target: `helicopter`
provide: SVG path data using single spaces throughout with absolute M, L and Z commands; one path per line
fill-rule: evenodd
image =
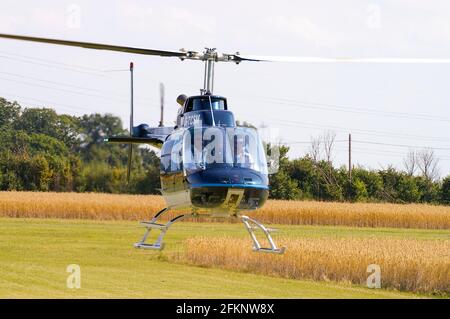
M 133 125 L 133 104 L 131 105 L 130 124 L 130 136 L 114 136 L 106 138 L 106 142 L 129 144 L 127 180 L 130 176 L 132 149 L 131 144 L 147 144 L 161 149 L 161 163 L 160 170 L 161 192 L 168 206 L 156 213 L 151 220 L 141 222 L 146 229 L 142 239 L 133 246 L 137 248 L 160 250 L 164 248 L 164 236 L 172 224 L 187 217 L 207 216 L 236 217 L 242 221 L 252 240 L 254 251 L 281 254 L 285 252 L 286 247 L 277 247 L 271 235 L 272 229 L 243 213 L 261 208 L 267 200 L 269 193 L 268 164 L 263 143 L 255 128 L 238 126 L 233 114 L 229 109 L 226 97 L 213 94 L 214 82 L 214 64 L 220 62 L 231 62 L 237 64 L 244 62 L 285 62 L 320 63 L 450 63 L 450 59 L 406 58 L 339 58 L 260 56 L 242 55 L 238 52 L 230 54 L 220 53 L 214 48 L 206 48 L 202 52 L 183 49 L 171 51 L 72 41 L 8 34 L 0 34 L 0 38 L 129 53 L 152 56 L 168 57 L 204 62 L 204 84 L 199 95 L 187 96 L 182 94 L 176 99 L 179 106 L 175 126 L 171 127 L 164 126 L 161 119 L 159 127 L 151 127 L 147 124 Z M 159 222 L 160 218 L 171 209 L 181 213 L 166 223 Z M 269 243 L 268 247 L 263 247 L 255 234 L 255 230 L 261 230 Z M 151 230 L 159 230 L 160 234 L 154 243 L 146 243 Z M 132 63 L 129 71 L 133 70 Z
M 140 241 L 133 245 L 137 248 L 160 250 L 164 248 L 164 236 L 172 224 L 187 217 L 205 216 L 224 217 L 232 216 L 240 218 L 252 238 L 254 251 L 283 254 L 285 247 L 278 248 L 270 234 L 273 230 L 254 219 L 241 213 L 261 208 L 267 200 L 269 193 L 268 166 L 262 141 L 255 128 L 238 126 L 225 97 L 213 94 L 214 78 L 214 64 L 218 62 L 233 62 L 237 64 L 243 61 L 259 61 L 239 54 L 220 54 L 213 48 L 207 48 L 202 52 L 183 50 L 177 51 L 168 51 L 127 47 L 110 45 L 14 35 L 0 34 L 0 38 L 37 42 L 52 44 L 166 57 L 176 57 L 182 60 L 195 60 L 204 62 L 204 86 L 200 91 L 200 95 L 188 96 L 182 94 L 176 99 L 179 106 L 175 127 L 163 127 L 162 118 L 158 127 L 151 127 L 147 124 L 133 125 L 133 103 L 131 103 L 130 126 L 130 136 L 114 136 L 105 138 L 105 142 L 129 144 L 127 180 L 130 176 L 132 149 L 131 144 L 148 144 L 161 150 L 161 163 L 160 170 L 161 192 L 168 206 L 156 213 L 151 220 L 141 222 L 147 230 Z M 158 221 L 169 210 L 190 212 L 180 214 L 166 223 Z M 260 229 L 266 237 L 270 247 L 263 247 L 253 231 Z M 160 234 L 154 243 L 146 243 L 151 230 L 159 230 Z M 130 72 L 135 66 L 130 62 Z

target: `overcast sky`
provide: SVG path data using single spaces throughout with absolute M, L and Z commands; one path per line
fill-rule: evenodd
M 450 1 L 393 0 L 297 1 L 124 1 L 2 0 L 0 4 L 0 32 L 150 48 L 176 50 L 183 48 L 199 50 L 205 47 L 216 47 L 220 52 L 260 55 L 355 57 L 450 58 Z M 264 124 L 279 130 L 281 140 L 291 146 L 290 157 L 302 156 L 308 151 L 310 136 L 318 136 L 328 129 L 336 132 L 335 164 L 347 164 L 347 139 L 350 132 L 353 139 L 353 163 L 378 170 L 391 164 L 402 168 L 402 159 L 409 149 L 431 147 L 439 158 L 441 175 L 450 174 L 450 65 L 426 64 L 419 65 L 251 63 L 216 65 L 215 93 L 226 96 L 237 119 L 248 121 L 257 126 Z M 95 112 L 117 114 L 128 124 L 129 108 L 129 74 L 126 70 L 130 61 L 135 62 L 135 124 L 141 122 L 156 125 L 159 118 L 159 81 L 166 85 L 166 124 L 172 124 L 178 107 L 175 100 L 179 93 L 197 95 L 203 83 L 203 65 L 199 62 L 66 47 L 0 39 L 0 96 L 18 101 L 25 106 L 51 106 L 59 112 L 78 115 Z

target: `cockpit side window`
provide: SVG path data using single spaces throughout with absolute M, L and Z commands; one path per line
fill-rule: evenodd
M 173 140 L 170 140 L 165 142 L 161 151 L 161 155 L 160 168 L 161 172 L 167 173 L 171 171 L 171 154 L 174 142 Z
M 183 143 L 183 134 L 176 134 L 168 137 L 168 140 L 164 144 L 161 152 L 160 171 L 163 173 L 171 173 L 178 172 L 182 171 L 183 165 L 182 155 Z
M 171 171 L 174 172 L 178 172 L 182 170 L 183 164 L 182 156 L 183 146 L 183 135 L 180 134 L 174 138 L 173 146 L 171 152 Z

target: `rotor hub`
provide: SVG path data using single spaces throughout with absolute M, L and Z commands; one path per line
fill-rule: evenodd
M 220 62 L 234 62 L 238 65 L 241 61 L 240 57 L 238 59 L 239 53 L 238 51 L 236 54 L 226 54 L 218 52 L 216 48 L 205 48 L 204 52 L 190 51 L 183 48 L 179 51 L 185 53 L 185 55 L 179 57 L 182 61 L 186 59 L 193 60 L 205 61 Z

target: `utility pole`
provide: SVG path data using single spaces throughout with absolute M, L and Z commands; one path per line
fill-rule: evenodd
M 133 120 L 134 114 L 133 116 L 134 102 L 134 76 L 133 72 L 134 70 L 134 66 L 133 62 L 130 62 L 130 115 L 130 136 L 133 137 Z M 133 147 L 132 143 L 129 143 L 127 167 L 127 181 L 129 184 L 130 176 L 132 159 Z
M 352 169 L 351 152 L 351 134 L 349 134 L 348 143 L 348 165 L 349 179 L 351 182 L 352 178 Z
M 130 136 L 133 136 L 133 120 L 134 114 L 133 116 L 134 102 L 134 79 L 133 80 L 134 63 L 132 62 L 130 62 L 130 79 L 131 83 L 130 92 Z
M 163 120 L 164 122 L 164 99 L 165 91 L 164 84 L 162 83 L 160 83 L 160 118 L 159 127 L 163 127 L 164 125 Z

